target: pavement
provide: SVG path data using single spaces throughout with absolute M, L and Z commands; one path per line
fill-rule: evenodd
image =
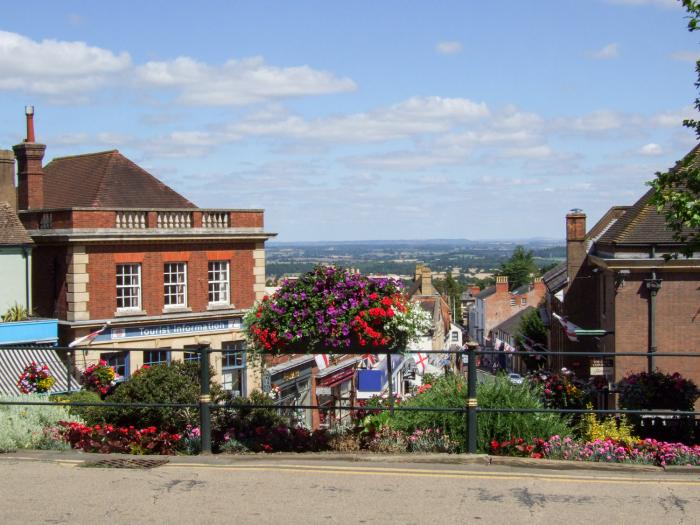
M 493 458 L 488 456 L 446 455 L 294 454 L 193 456 L 160 457 L 87 454 L 79 452 L 22 451 L 0 455 L 0 523 L 8 525 L 30 523 L 227 523 L 244 524 L 375 523 L 379 524 L 466 523 L 561 523 L 590 525 L 590 521 L 613 523 L 700 523 L 700 469 L 686 468 L 665 471 L 655 467 L 582 464 L 513 458 Z M 166 464 L 149 469 L 84 468 L 104 459 L 168 459 Z

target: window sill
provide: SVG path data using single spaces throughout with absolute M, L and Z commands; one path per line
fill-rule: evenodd
M 235 306 L 231 304 L 219 303 L 209 303 L 207 307 L 208 312 L 209 311 L 216 310 L 231 310 L 235 309 Z
M 118 310 L 114 313 L 114 317 L 127 317 L 142 316 L 146 316 L 147 312 L 143 310 L 138 309 L 135 309 L 131 310 Z
M 170 306 L 164 308 L 162 312 L 163 314 L 178 313 L 183 313 L 192 312 L 192 309 L 190 307 L 178 306 L 168 307 Z

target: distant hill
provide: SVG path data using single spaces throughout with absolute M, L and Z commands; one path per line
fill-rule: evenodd
M 338 241 L 292 242 L 267 242 L 266 271 L 268 278 L 278 278 L 285 275 L 293 275 L 307 271 L 317 264 L 334 264 L 346 267 L 356 268 L 363 273 L 412 275 L 418 262 L 425 264 L 435 272 L 450 272 L 455 271 L 460 280 L 467 282 L 473 274 L 492 273 L 497 270 L 502 262 L 509 258 L 516 246 L 521 245 L 532 251 L 539 266 L 555 264 L 565 258 L 565 244 L 563 240 L 538 238 L 523 240 L 479 240 L 457 239 Z

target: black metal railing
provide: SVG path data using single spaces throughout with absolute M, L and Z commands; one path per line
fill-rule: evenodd
M 392 353 L 380 352 L 387 355 L 387 395 L 388 406 L 371 406 L 345 405 L 341 407 L 315 404 L 295 405 L 276 404 L 272 407 L 267 404 L 241 403 L 212 403 L 210 388 L 211 353 L 231 352 L 231 349 L 214 349 L 203 345 L 197 348 L 188 348 L 182 351 L 200 353 L 200 394 L 198 403 L 131 403 L 52 401 L 36 401 L 0 400 L 0 405 L 49 405 L 87 407 L 178 408 L 199 409 L 201 438 L 201 452 L 205 454 L 212 452 L 211 423 L 211 411 L 225 409 L 279 409 L 327 411 L 339 408 L 345 411 L 388 411 L 393 415 L 396 411 L 465 414 L 468 453 L 477 453 L 478 413 L 537 413 L 666 416 L 684 416 L 696 418 L 700 415 L 699 411 L 655 410 L 600 409 L 480 407 L 477 400 L 477 356 L 525 355 L 603 358 L 631 357 L 648 358 L 648 352 L 564 352 L 520 351 L 513 353 L 491 350 L 477 350 L 473 345 L 464 350 L 405 350 L 402 354 L 427 354 L 456 355 L 466 359 L 467 371 L 467 406 L 452 407 L 395 406 L 393 375 Z M 66 361 L 59 361 L 66 366 L 67 393 L 73 392 L 73 384 L 77 384 L 73 359 L 76 351 L 89 350 L 63 347 L 45 347 L 41 350 L 50 350 L 64 356 Z M 667 353 L 657 352 L 654 358 L 700 358 L 700 353 L 686 352 Z M 145 348 L 99 347 L 100 353 L 141 351 L 150 350 Z M 28 349 L 25 347 L 0 347 L 0 361 L 3 353 Z M 367 350 L 345 353 L 364 356 Z M 52 360 L 42 364 L 56 364 L 58 361 Z M 279 355 L 270 352 L 265 355 Z M 247 352 L 243 349 L 236 352 Z

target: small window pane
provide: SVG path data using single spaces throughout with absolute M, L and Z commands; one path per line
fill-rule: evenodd
M 209 303 L 229 304 L 229 261 L 210 261 L 208 265 L 208 281 Z
M 125 310 L 128 309 L 140 309 L 141 301 L 141 297 L 140 274 L 141 268 L 140 264 L 121 264 L 117 266 L 116 276 L 117 298 L 117 309 Z
M 187 306 L 187 271 L 186 263 L 166 263 L 164 266 L 164 305 L 172 307 L 174 306 L 183 307 Z

